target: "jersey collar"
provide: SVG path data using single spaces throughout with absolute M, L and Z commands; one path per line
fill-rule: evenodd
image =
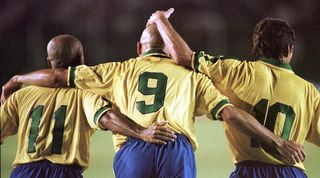
M 151 56 L 155 57 L 170 58 L 163 50 L 159 49 L 151 49 L 149 50 L 142 55 L 142 57 L 146 57 Z
M 276 60 L 272 58 L 268 58 L 264 57 L 258 60 L 277 66 L 281 68 L 284 68 L 289 70 L 292 71 L 292 69 L 290 65 L 286 63 L 279 60 Z

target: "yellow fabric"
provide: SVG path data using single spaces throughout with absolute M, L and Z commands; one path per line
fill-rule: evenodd
M 98 118 L 109 109 L 110 104 L 100 97 L 89 92 L 82 91 L 77 89 L 55 89 L 29 86 L 14 93 L 5 103 L 1 108 L 1 143 L 5 137 L 18 133 L 18 144 L 17 153 L 13 165 L 23 164 L 46 159 L 54 163 L 67 165 L 76 163 L 84 168 L 88 167 L 89 157 L 90 138 L 96 129 L 99 129 L 98 124 L 94 122 L 94 117 Z M 61 123 L 63 131 L 61 153 L 52 154 L 54 147 L 59 147 L 53 140 L 58 138 L 57 134 L 54 135 L 54 129 L 59 127 L 58 121 L 62 121 Z M 32 122 L 35 123 L 36 118 L 40 119 L 39 125 L 35 124 L 34 128 L 39 128 L 35 143 L 35 151 L 28 154 Z M 43 108 L 42 113 L 38 108 Z M 57 133 L 62 133 L 60 129 Z M 66 110 L 62 110 L 64 107 Z
M 167 120 L 170 128 L 177 132 L 185 135 L 189 139 L 195 151 L 198 145 L 195 134 L 194 121 L 195 116 L 210 114 L 213 110 L 213 117 L 219 119 L 219 113 L 221 109 L 230 104 L 227 99 L 215 89 L 210 79 L 201 74 L 197 74 L 182 67 L 174 64 L 172 60 L 160 53 L 151 53 L 141 58 L 133 58 L 127 61 L 121 63 L 117 62 L 106 63 L 91 67 L 85 66 L 79 66 L 74 69 L 69 67 L 69 73 L 73 71 L 76 73 L 69 76 L 76 76 L 70 82 L 74 81 L 76 87 L 82 89 L 105 96 L 110 99 L 112 103 L 116 104 L 120 111 L 139 124 L 146 127 L 150 126 L 152 123 Z M 116 152 L 126 140 L 124 136 L 115 135 L 114 140 Z M 73 83 L 68 84 L 73 86 Z
M 260 122 L 276 134 L 284 138 L 286 137 L 284 133 L 288 133 L 288 139 L 297 143 L 302 144 L 307 140 L 316 145 L 320 146 L 320 95 L 316 88 L 311 84 L 293 73 L 289 65 L 273 59 L 262 59 L 255 62 L 242 61 L 235 59 L 228 59 L 221 56 L 211 56 L 201 52 L 194 55 L 193 59 L 193 68 L 209 77 L 220 92 L 228 96 L 232 104 L 250 113 L 257 118 L 261 118 Z M 267 163 L 276 164 L 283 164 L 283 163 L 260 147 L 256 148 L 250 146 L 252 142 L 250 137 L 231 127 L 224 123 L 225 132 L 228 139 L 233 159 L 235 163 L 241 162 L 247 160 L 256 160 Z M 294 165 L 304 170 L 303 163 Z M 284 121 L 289 121 L 293 118 L 292 127 Z M 285 125 L 290 129 L 285 132 Z M 292 107 L 293 112 L 289 111 Z

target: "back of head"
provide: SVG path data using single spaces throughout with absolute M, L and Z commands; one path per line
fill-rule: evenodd
M 160 49 L 164 49 L 164 43 L 160 34 L 155 24 L 146 27 L 141 36 L 140 41 L 141 45 L 146 47 L 147 48 L 153 48 Z
M 84 62 L 83 48 L 81 42 L 75 37 L 71 35 L 59 35 L 50 40 L 50 41 L 47 46 L 48 60 L 48 61 L 51 65 L 52 68 L 62 68 L 66 69 L 69 66 L 75 66 L 83 64 Z
M 252 51 L 255 58 L 267 57 L 269 58 L 280 59 L 284 56 L 287 56 L 288 52 L 288 47 L 292 49 L 294 44 L 295 38 L 295 34 L 293 30 L 290 25 L 286 22 L 280 19 L 272 18 L 265 18 L 258 23 L 255 28 L 253 35 L 253 47 Z

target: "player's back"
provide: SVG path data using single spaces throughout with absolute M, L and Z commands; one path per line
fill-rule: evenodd
M 205 105 L 209 108 L 213 108 L 216 106 L 210 101 L 201 100 L 201 102 L 208 102 L 206 103 L 199 103 L 199 95 L 206 93 L 216 97 L 217 100 L 220 99 L 216 91 L 203 91 L 207 88 L 206 85 L 212 85 L 211 81 L 204 76 L 190 71 L 180 66 L 175 65 L 171 59 L 156 57 L 145 57 L 141 59 L 133 59 L 128 61 L 129 72 L 126 72 L 115 80 L 114 87 L 114 99 L 121 111 L 134 119 L 134 121 L 142 125 L 147 126 L 151 125 L 152 123 L 167 120 L 172 129 L 186 136 L 192 144 L 194 149 L 197 149 L 196 137 L 194 134 L 194 121 L 195 115 L 201 115 L 205 114 L 207 110 L 202 106 Z
M 132 119 L 139 124 L 145 126 L 150 126 L 153 122 L 157 122 L 167 120 L 169 127 L 175 131 L 184 135 L 189 139 L 194 149 L 198 148 L 195 134 L 194 121 L 195 115 L 202 115 L 210 112 L 215 118 L 222 107 L 229 104 L 227 98 L 221 95 L 214 87 L 210 79 L 203 75 L 193 72 L 175 64 L 170 58 L 163 54 L 159 55 L 155 53 L 134 59 L 134 58 L 124 62 L 107 63 L 92 67 L 84 66 L 78 66 L 74 71 L 75 80 L 72 79 L 72 68 L 70 82 L 75 81 L 76 86 L 102 95 L 106 95 L 114 103 L 116 103 L 120 111 Z M 116 135 L 116 141 L 115 145 L 117 150 L 125 141 L 125 138 Z
M 313 85 L 294 74 L 288 64 L 282 63 L 276 63 L 275 60 L 267 59 L 265 61 L 247 62 L 243 62 L 231 59 L 227 59 L 218 61 L 216 67 L 221 66 L 226 78 L 221 77 L 220 81 L 214 82 L 220 91 L 226 94 L 234 105 L 251 113 L 258 119 L 260 123 L 284 139 L 294 141 L 302 145 L 306 139 L 316 144 L 320 145 L 319 135 L 314 131 L 314 137 L 311 130 L 319 116 L 319 93 Z M 233 155 L 234 160 L 237 162 L 248 160 L 258 160 L 264 162 L 275 164 L 282 164 L 270 154 L 277 153 L 274 149 L 262 144 L 255 140 L 230 127 L 226 124 L 224 124 Z M 302 163 L 295 165 L 304 169 Z
M 90 109 L 86 110 L 82 107 L 86 104 L 89 106 L 96 103 L 90 103 L 90 99 L 86 99 L 87 97 L 91 98 L 93 95 L 88 92 L 84 92 L 77 89 L 67 89 L 57 88 L 57 89 L 29 86 L 18 91 L 11 96 L 6 103 L 9 106 L 4 106 L 1 110 L 1 117 L 7 117 L 1 119 L 2 124 L 8 125 L 1 132 L 1 137 L 6 132 L 17 132 L 19 141 L 14 165 L 28 163 L 46 159 L 54 163 L 63 164 L 77 164 L 84 168 L 88 167 L 90 137 L 97 127 L 94 123 L 93 118 L 94 113 L 88 113 Z M 9 124 L 13 124 L 16 126 L 9 129 Z M 87 120 L 85 116 L 93 116 Z M 89 119 L 93 119 L 91 123 Z M 11 123 L 7 122 L 11 119 Z

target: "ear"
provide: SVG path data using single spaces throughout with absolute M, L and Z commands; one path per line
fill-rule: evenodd
M 51 62 L 48 56 L 47 58 L 47 63 L 50 69 L 51 68 L 52 68 Z
M 288 56 L 292 55 L 293 51 L 293 46 L 292 45 L 288 45 L 287 52 L 288 53 L 283 56 L 286 57 L 290 57 Z
M 140 57 L 142 54 L 142 44 L 139 42 L 138 41 L 136 46 L 137 48 L 137 53 Z
M 288 53 L 293 53 L 293 50 L 294 46 L 292 45 L 288 45 Z

